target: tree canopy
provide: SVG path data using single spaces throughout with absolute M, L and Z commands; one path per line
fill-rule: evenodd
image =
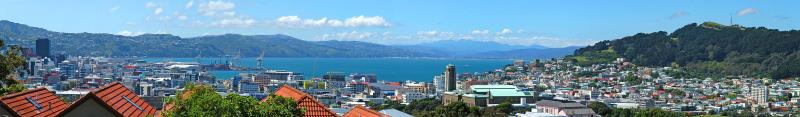
M 800 31 L 795 30 L 783 31 L 761 27 L 755 27 L 727 26 L 711 22 L 700 24 L 690 24 L 669 33 L 663 31 L 651 33 L 641 33 L 619 39 L 599 42 L 593 45 L 576 50 L 573 56 L 566 58 L 582 65 L 597 63 L 606 63 L 614 60 L 613 58 L 617 56 L 624 58 L 638 65 L 649 66 L 681 66 L 696 76 L 709 77 L 723 77 L 744 75 L 748 76 L 781 78 L 800 77 L 800 67 L 797 67 L 800 60 L 800 38 Z
M 161 115 L 170 117 L 175 116 L 208 117 L 235 117 L 274 116 L 279 117 L 302 116 L 305 110 L 297 107 L 298 103 L 292 99 L 274 95 L 269 95 L 266 101 L 263 102 L 251 97 L 234 94 L 229 94 L 225 96 L 220 95 L 214 91 L 211 87 L 203 85 L 196 85 L 190 84 L 185 87 L 186 90 L 178 96 L 168 99 L 166 103 L 173 105 L 171 109 L 166 109 Z
M 5 51 L 0 53 L 0 95 L 4 95 L 9 93 L 18 92 L 25 90 L 25 87 L 14 77 L 17 69 L 25 66 L 26 61 L 21 55 L 21 48 L 14 46 L 10 47 L 6 47 L 4 44 L 3 39 L 0 39 L 0 50 L 5 49 Z

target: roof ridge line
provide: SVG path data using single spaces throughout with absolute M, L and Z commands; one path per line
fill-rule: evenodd
M 15 97 L 25 94 L 33 92 L 36 92 L 40 90 L 47 90 L 46 88 L 42 87 L 38 88 L 36 88 L 32 89 L 19 92 L 17 92 L 7 95 L 1 97 L 3 98 L 0 98 L 0 99 L 4 99 L 8 98 Z
M 105 85 L 101 87 L 99 87 L 93 91 L 91 92 L 95 92 L 95 93 L 103 91 L 115 85 L 120 84 L 122 83 L 116 82 L 112 82 L 112 83 Z M 127 88 L 126 86 L 125 88 Z

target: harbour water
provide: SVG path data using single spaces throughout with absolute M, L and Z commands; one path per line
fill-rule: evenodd
M 442 73 L 447 64 L 452 64 L 456 65 L 458 73 L 470 73 L 490 71 L 501 67 L 507 64 L 511 64 L 514 60 L 506 59 L 457 59 L 425 58 L 264 58 L 263 67 L 268 69 L 285 70 L 302 73 L 307 78 L 318 77 L 327 72 L 361 73 L 372 74 L 376 74 L 379 80 L 394 81 L 403 81 L 407 80 L 422 81 L 431 81 L 434 76 Z M 146 58 L 145 61 L 152 62 L 174 61 L 177 62 L 199 62 L 203 64 L 224 63 L 227 61 L 234 61 L 235 66 L 256 67 L 256 58 L 242 58 L 237 61 L 226 58 Z M 209 71 L 218 79 L 228 79 L 242 72 L 254 72 L 252 71 Z

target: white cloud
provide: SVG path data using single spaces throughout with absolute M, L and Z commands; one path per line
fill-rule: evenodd
M 194 0 L 189 1 L 187 4 L 186 2 L 185 9 L 189 9 L 193 6 L 194 2 Z
M 128 36 L 136 36 L 141 35 L 146 33 L 144 32 L 133 32 L 126 30 L 121 31 L 116 33 L 117 35 Z
M 737 16 L 744 16 L 756 13 L 758 12 L 758 10 L 754 8 L 747 8 L 740 10 L 737 14 Z
M 297 28 L 318 27 L 388 27 L 392 25 L 386 21 L 383 17 L 379 16 L 370 16 L 370 17 L 361 15 L 363 16 L 356 16 L 348 18 L 344 20 L 334 19 L 329 19 L 325 17 L 318 19 L 304 19 L 298 16 L 282 16 L 274 20 L 274 24 L 281 27 Z
M 461 39 L 462 37 L 463 36 L 459 36 L 459 34 L 452 32 L 439 31 L 435 30 L 432 30 L 428 31 L 421 31 L 417 32 L 417 34 L 418 38 L 427 39 Z
M 417 35 L 424 36 L 428 36 L 430 37 L 438 35 L 440 33 L 436 30 L 432 30 L 428 31 L 421 31 L 417 32 Z
M 153 2 L 151 1 L 152 2 L 147 2 L 145 5 L 146 8 L 153 8 L 159 6 L 157 5 Z
M 504 29 L 503 29 L 499 32 L 496 34 L 500 35 L 504 35 L 509 34 L 514 32 L 510 29 L 506 28 Z
M 245 18 L 238 17 L 234 18 L 227 18 L 216 21 L 210 23 L 210 26 L 215 27 L 232 27 L 245 28 L 250 27 L 256 24 L 257 23 L 254 19 L 250 18 Z
M 120 7 L 119 6 L 115 6 L 111 8 L 107 11 L 110 13 L 112 13 L 120 9 Z
M 352 17 L 345 20 L 344 25 L 349 27 L 366 26 L 390 26 L 390 25 L 383 17 L 379 16 L 366 17 L 362 15 L 360 16 Z
M 372 37 L 373 35 L 373 33 L 369 32 L 364 32 L 352 31 L 350 32 L 344 32 L 333 34 L 324 34 L 320 36 L 316 37 L 319 39 L 326 40 L 336 39 L 337 40 L 359 40 L 368 39 Z
M 159 20 L 166 21 L 173 19 L 172 18 L 171 16 L 160 16 L 156 18 Z
M 156 15 L 160 15 L 163 11 L 163 8 L 157 8 L 154 10 L 154 14 Z
M 229 17 L 236 16 L 236 12 L 234 11 L 229 11 L 227 12 L 222 13 L 225 14 L 223 15 Z
M 206 3 L 201 3 L 198 7 L 198 11 L 202 14 L 208 16 L 214 16 L 218 14 L 220 12 L 227 12 L 232 11 L 235 7 L 236 6 L 235 4 L 231 2 L 219 1 L 210 1 Z
M 672 14 L 672 15 L 667 18 L 671 19 L 674 19 L 682 17 L 688 15 L 688 13 L 683 11 L 678 11 L 680 12 L 676 12 Z
M 471 33 L 471 34 L 476 35 L 485 35 L 489 33 L 489 31 L 487 30 L 473 30 Z
M 179 15 L 178 14 L 177 19 L 182 20 L 186 20 L 189 18 L 185 15 Z

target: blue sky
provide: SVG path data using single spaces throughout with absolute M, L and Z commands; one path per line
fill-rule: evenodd
M 525 45 L 537 44 L 552 47 L 586 45 L 602 40 L 614 39 L 642 32 L 666 31 L 670 32 L 687 24 L 713 21 L 728 24 L 732 16 L 735 23 L 746 26 L 761 26 L 783 30 L 798 29 L 800 1 L 790 0 L 676 0 L 654 1 L 627 0 L 605 1 L 569 1 L 565 0 L 549 1 L 540 1 L 528 0 L 523 1 L 501 0 L 484 1 L 470 0 L 444 0 L 440 1 L 424 0 L 369 1 L 355 0 L 334 1 L 330 0 L 291 0 L 283 1 L 261 0 L 244 1 L 232 0 L 145 0 L 126 1 L 94 0 L 77 1 L 55 0 L 2 0 L 0 7 L 0 19 L 16 22 L 60 32 L 76 32 L 107 33 L 125 35 L 138 35 L 146 33 L 166 33 L 186 37 L 231 33 L 251 35 L 274 34 L 284 34 L 311 41 L 328 40 L 351 40 L 393 45 L 415 44 L 443 40 L 465 39 L 483 41 L 493 41 L 506 44 Z

